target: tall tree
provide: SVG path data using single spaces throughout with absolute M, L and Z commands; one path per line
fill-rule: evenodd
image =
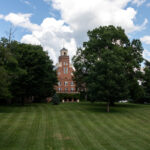
M 3 37 L 0 41 L 0 100 L 2 99 L 6 101 L 11 99 L 16 100 L 20 100 L 24 104 L 25 99 L 29 99 L 32 97 L 44 98 L 50 96 L 52 96 L 55 91 L 54 90 L 54 86 L 57 82 L 56 71 L 55 73 L 53 64 L 52 60 L 49 57 L 47 53 L 48 52 L 44 52 L 42 47 L 40 46 L 33 45 L 27 44 L 22 44 L 16 41 L 11 41 Z
M 144 73 L 144 78 L 143 85 L 145 94 L 144 99 L 144 101 L 150 102 L 150 62 L 146 60 L 145 64 Z
M 76 84 L 83 90 L 85 88 L 91 100 L 100 100 L 107 101 L 108 105 L 108 112 L 109 110 L 109 104 L 114 102 L 125 98 L 129 98 L 131 95 L 130 89 L 132 89 L 134 85 L 139 86 L 138 82 L 140 71 L 141 62 L 143 61 L 142 54 L 143 49 L 140 40 L 134 40 L 130 42 L 123 29 L 120 27 L 115 28 L 114 26 L 103 26 L 105 27 L 100 27 L 88 32 L 89 41 L 83 43 L 83 48 L 77 49 L 77 55 L 73 59 L 74 64 L 76 71 L 74 74 L 76 82 L 81 84 Z
M 14 42 L 13 44 L 12 42 L 11 49 L 12 53 L 15 55 L 18 61 L 19 65 L 19 67 L 23 70 L 19 77 L 14 80 L 12 84 L 12 91 L 15 96 L 16 97 L 20 97 L 23 103 L 25 99 L 28 99 L 32 97 L 37 97 L 44 98 L 48 96 L 52 96 L 54 92 L 54 86 L 57 82 L 56 73 L 54 70 L 53 62 L 50 59 L 47 53 L 48 52 L 44 52 L 42 47 L 40 46 L 33 45 L 27 44 L 22 44 Z
M 17 60 L 16 59 L 11 52 L 9 48 L 9 43 L 7 39 L 6 38 L 2 38 L 0 41 L 0 99 L 4 101 L 2 102 L 7 101 L 7 102 L 11 99 L 12 95 L 10 89 L 11 82 L 16 75 L 17 64 Z

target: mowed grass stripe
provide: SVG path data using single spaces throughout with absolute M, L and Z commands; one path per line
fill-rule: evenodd
M 33 117 L 31 122 L 30 127 L 28 130 L 28 134 L 26 135 L 24 149 L 27 150 L 35 150 L 37 145 L 36 145 L 37 143 L 36 142 L 39 126 L 39 118 L 40 120 L 39 115 L 40 110 L 38 106 L 39 105 L 33 105 L 32 108 L 33 106 L 32 113 L 31 111 Z
M 104 149 L 105 150 L 105 148 L 101 145 L 100 144 L 98 140 L 97 142 L 97 140 L 93 134 L 92 131 L 87 128 L 87 127 L 89 124 L 88 120 L 86 120 L 86 125 L 84 125 L 84 120 L 83 122 L 84 118 L 81 116 L 81 112 L 79 115 L 77 109 L 76 111 L 72 111 L 73 109 L 74 108 L 70 109 L 71 110 L 67 112 L 66 110 L 68 116 L 73 118 L 73 119 L 75 123 L 71 125 L 73 126 L 75 125 L 79 128 L 75 128 L 77 129 L 76 131 L 78 134 L 79 138 L 84 146 L 86 150 L 87 149 L 90 149 L 88 150 L 92 149 L 96 150 L 100 149 Z
M 137 140 L 135 145 L 141 145 L 141 147 L 145 146 L 145 143 L 149 148 L 150 146 L 149 137 L 149 133 L 146 131 L 148 131 L 147 126 L 145 129 L 145 124 L 140 124 L 138 120 L 137 122 L 135 118 L 137 117 L 136 115 L 132 115 L 132 118 L 128 116 L 130 116 L 129 114 L 121 119 L 123 120 L 125 119 L 125 121 L 124 121 L 126 126 L 125 125 L 125 129 L 130 131 L 130 133 L 132 133 L 135 141 L 135 136 L 136 134 L 136 138 Z M 140 114 L 143 115 L 145 114 Z M 149 129 L 150 131 L 150 128 Z
M 46 125 L 45 120 L 46 122 L 46 117 L 44 109 L 45 109 L 44 104 L 40 104 L 42 105 L 38 105 L 38 111 L 39 109 L 38 114 L 38 116 L 35 116 L 38 118 L 37 123 L 38 124 L 36 132 L 37 132 L 37 134 L 35 138 L 35 145 L 33 149 L 34 150 L 34 149 L 36 150 L 40 150 L 45 148 L 45 144 L 44 146 L 45 140 L 45 135 Z
M 16 116 L 16 113 L 17 107 L 12 107 L 10 111 L 6 111 L 8 108 L 4 106 L 2 109 L 2 106 L 0 106 L 0 134 L 1 132 L 1 128 L 3 130 L 7 130 L 9 128 L 10 124 L 8 124 L 8 121 L 12 122 L 13 121 L 15 116 Z
M 105 131 L 106 132 L 102 133 L 104 136 L 102 136 L 102 140 L 105 136 L 107 138 L 105 138 L 102 143 L 108 143 L 105 141 L 109 141 L 109 143 L 107 144 L 104 145 L 107 146 L 110 144 L 111 144 L 111 148 L 115 143 L 115 146 L 117 146 L 115 149 L 123 149 L 126 147 L 121 144 L 123 143 L 118 143 L 117 140 L 119 140 L 123 137 L 121 135 L 118 131 L 114 131 L 115 123 L 114 121 L 113 123 L 112 117 L 113 116 L 111 113 L 107 114 L 109 113 L 104 113 L 104 115 L 102 114 L 95 113 L 91 113 L 91 115 L 89 115 L 88 114 L 88 119 L 91 116 L 93 117 L 90 118 L 93 119 L 93 124 L 96 121 L 98 124 L 96 128 L 95 129 L 101 128 L 101 130 L 98 130 L 101 132 Z M 109 137 L 113 137 L 113 139 L 110 139 L 107 135 L 107 134 L 111 136 Z M 119 146 L 117 145 L 120 144 L 120 148 L 116 148 Z M 87 112 L 84 111 L 86 115 Z M 103 129 L 102 127 L 101 125 L 103 125 Z M 92 115 L 95 114 L 94 116 L 92 116 Z M 103 124 L 104 122 L 104 126 Z M 110 125 L 111 123 L 111 127 Z M 96 132 L 98 133 L 98 131 Z M 117 117 L 117 114 L 116 115 Z M 99 116 L 96 116 L 97 115 Z
M 56 110 L 58 114 L 58 116 L 62 116 L 61 117 L 57 118 L 60 125 L 60 130 L 61 136 L 56 137 L 63 142 L 64 147 L 62 147 L 62 149 L 66 148 L 67 149 L 73 149 L 75 148 L 73 143 L 71 142 L 73 139 L 72 132 L 73 131 L 69 130 L 68 124 L 68 120 L 65 116 L 63 108 L 57 107 Z
M 87 113 L 89 112 L 85 110 L 81 110 L 81 108 L 79 114 L 81 113 L 82 114 L 84 119 L 85 119 L 85 123 L 87 119 L 88 121 L 89 119 L 90 128 L 92 128 L 88 130 L 93 130 L 93 132 L 98 139 L 102 146 L 103 145 L 106 149 L 110 149 L 108 148 L 112 147 L 110 148 L 115 150 L 117 149 L 121 150 L 120 149 L 126 150 L 127 149 L 121 146 L 123 145 L 119 145 L 117 141 L 114 138 L 114 132 L 113 132 L 111 127 L 106 125 L 105 126 L 105 121 L 109 119 L 108 117 L 109 113 L 104 113 L 107 115 L 103 118 L 102 116 L 104 115 L 102 114 L 90 112 L 90 114 Z M 121 136 L 119 135 L 118 135 L 119 137 Z
M 64 144 L 62 140 L 63 139 L 63 135 L 62 135 L 61 131 L 60 127 L 61 129 L 61 124 L 64 122 L 60 121 L 59 123 L 59 119 L 61 119 L 61 118 L 58 113 L 57 106 L 54 105 L 53 107 L 53 111 L 51 111 L 52 116 L 53 120 L 53 127 L 52 125 L 53 131 L 53 136 L 54 140 L 53 145 L 54 149 L 59 150 L 60 149 L 61 150 L 62 149 L 63 150 Z
M 114 146 L 114 145 L 118 147 L 117 149 L 119 150 L 120 149 L 133 149 L 131 150 L 135 149 L 138 150 L 139 148 L 133 145 L 128 145 L 128 148 L 126 148 L 126 145 L 124 141 L 123 141 L 125 134 L 124 135 L 119 133 L 122 133 L 118 131 L 118 125 L 115 125 L 114 119 L 113 121 L 111 114 L 110 116 L 108 115 L 109 116 L 102 115 L 101 117 L 103 122 L 103 124 L 101 124 L 98 122 L 97 121 L 98 125 L 99 126 L 103 129 L 104 132 L 105 130 L 105 134 L 109 135 L 111 139 L 109 139 L 109 142 L 112 143 L 110 144 Z M 105 119 L 105 117 L 109 117 L 109 118 L 104 121 L 103 119 Z M 120 148 L 117 146 L 120 145 Z M 111 127 L 110 125 L 111 122 Z M 100 126 L 101 125 L 102 125 L 104 126 Z
M 119 134 L 120 136 L 119 140 L 118 138 L 119 143 L 121 143 L 125 148 L 127 143 L 128 145 L 128 149 L 132 149 L 134 150 L 134 149 L 138 150 L 138 149 L 140 150 L 141 148 L 136 144 L 133 143 L 136 141 L 136 140 L 132 138 L 132 132 L 128 129 L 130 129 L 130 126 L 126 126 L 129 124 L 128 123 L 126 124 L 125 120 L 122 125 L 121 123 L 120 125 L 120 120 L 118 120 L 117 116 L 112 115 L 111 118 L 112 120 L 113 118 L 112 125 L 112 130 L 113 130 L 117 133 L 115 134 Z
M 116 123 L 112 121 L 114 120 L 110 120 L 112 119 L 110 118 L 117 117 L 117 114 L 114 114 L 114 115 L 110 113 L 111 114 L 108 114 L 110 121 L 107 121 L 105 124 L 107 125 L 106 123 L 108 122 L 108 126 L 109 126 L 111 122 L 111 128 L 113 132 L 115 128 L 114 129 L 115 125 L 114 127 L 115 124 Z M 140 138 L 136 141 L 134 138 L 132 141 L 132 147 L 134 147 L 136 149 L 140 149 L 138 145 L 133 143 L 134 141 L 142 143 L 145 143 L 144 139 L 142 142 L 138 141 Z M 130 120 L 127 124 L 128 125 L 134 121 Z M 116 130 L 114 134 L 116 136 L 117 133 L 121 133 L 119 132 Z M 127 127 L 126 125 L 127 130 L 131 127 L 129 126 Z M 125 121 L 122 121 L 123 125 L 125 124 Z M 105 119 L 107 120 L 109 119 L 106 119 L 108 117 L 104 116 Z M 122 115 L 119 116 L 123 117 L 123 113 Z M 132 133 L 131 130 L 130 133 Z M 136 137 L 134 134 L 135 138 L 136 138 Z M 121 135 L 123 134 L 119 134 Z M 109 116 L 110 115 L 112 116 Z M 102 118 L 102 120 L 103 120 L 103 119 Z M 122 119 L 121 118 L 121 120 L 122 120 Z M 118 127 L 118 124 L 117 125 Z M 122 126 L 122 128 L 123 128 L 123 127 Z M 133 130 L 133 129 L 132 128 L 132 130 Z M 139 137 L 140 137 L 140 136 L 139 135 Z M 121 143 L 121 142 L 120 141 L 120 143 Z
M 139 123 L 143 121 L 139 120 L 139 114 L 138 117 L 137 118 L 136 114 L 132 114 L 132 116 L 131 118 L 129 112 L 127 115 L 126 113 L 123 117 L 122 115 L 122 120 L 124 121 L 120 122 L 123 127 L 124 125 L 124 127 L 127 131 L 128 129 L 130 133 L 135 133 L 133 134 L 139 135 L 140 138 L 143 134 L 144 135 L 142 139 L 142 140 L 147 141 L 148 138 L 149 140 L 149 133 L 146 131 L 148 131 L 148 127 L 149 126 L 145 127 L 145 124 L 143 124 Z M 145 114 L 143 113 L 141 113 L 141 116 Z M 136 119 L 138 118 L 138 120 Z
M 113 133 L 111 129 L 110 131 L 110 127 L 105 125 L 104 127 L 106 128 L 105 133 L 104 133 L 102 129 L 100 131 L 99 127 L 100 125 L 97 126 L 95 119 L 98 120 L 99 120 L 99 121 L 102 125 L 103 123 L 103 121 L 101 117 L 98 119 L 97 115 L 95 118 L 94 118 L 92 114 L 92 113 L 87 116 L 87 114 L 83 111 L 81 112 L 80 110 L 79 113 L 80 114 L 84 117 L 83 118 L 85 121 L 84 127 L 88 121 L 89 130 L 93 130 L 92 131 L 94 135 L 94 137 L 96 137 L 98 142 L 102 145 L 105 149 L 110 148 L 110 144 L 111 145 L 111 149 L 118 150 L 116 149 L 121 150 L 127 150 L 116 142 L 113 137 L 112 139 L 111 136 L 107 136 L 107 133 L 111 134 L 113 136 L 112 132 Z M 102 143 L 100 142 L 102 138 L 103 139 L 104 139 Z
M 34 119 L 35 115 L 34 110 L 35 112 L 34 106 L 28 107 L 24 106 L 27 108 L 26 111 L 25 115 L 24 120 L 20 125 L 21 130 L 18 134 L 15 142 L 13 143 L 15 143 L 14 148 L 16 148 L 18 150 L 26 150 L 27 146 L 27 140 L 31 135 L 31 131 L 32 123 Z
M 149 118 L 150 112 L 150 105 L 136 105 L 130 104 L 122 105 L 117 105 L 111 108 L 111 112 L 107 113 L 103 104 L 97 103 L 92 104 L 88 103 L 67 103 L 56 106 L 49 104 L 31 104 L 30 106 L 18 107 L 6 107 L 0 106 L 0 150 L 67 150 L 150 150 L 150 122 Z
M 53 144 L 55 141 L 53 137 L 53 129 L 54 123 L 53 122 L 52 111 L 54 111 L 51 106 L 50 104 L 45 104 L 44 107 L 45 112 L 46 122 L 45 121 L 46 125 L 45 138 L 44 144 L 45 142 L 45 150 L 53 150 L 54 148 L 54 144 Z
M 12 146 L 12 144 L 15 140 L 17 135 L 16 133 L 20 125 L 20 123 L 25 114 L 24 113 L 24 112 L 26 108 L 24 106 L 21 111 L 22 112 L 17 112 L 17 113 L 15 112 L 16 115 L 12 118 L 6 123 L 10 126 L 9 127 L 8 129 L 4 131 L 5 135 L 5 137 L 4 135 L 0 141 L 0 148 L 3 147 L 3 149 L 7 149 L 7 148 Z
M 78 131 L 76 131 L 80 129 L 78 128 L 74 128 L 72 124 L 76 125 L 76 123 L 74 119 L 69 117 L 68 114 L 69 113 L 70 113 L 68 109 L 66 108 L 61 107 L 60 109 L 59 107 L 59 112 L 62 120 L 61 124 L 62 130 L 64 137 L 64 144 L 66 145 L 66 149 L 69 150 L 85 150 L 85 147 L 81 141 L 80 138 L 77 134 Z
M 127 117 L 125 121 L 124 117 L 125 119 L 126 110 L 124 110 L 124 113 L 119 113 L 119 114 L 117 113 L 115 114 L 112 113 L 108 114 L 112 116 L 108 117 L 111 119 L 112 118 L 120 119 L 121 124 L 120 125 L 124 131 L 128 131 L 129 129 L 130 135 L 129 139 L 125 139 L 127 140 L 131 140 L 131 142 L 129 143 L 127 143 L 136 149 L 141 149 L 139 148 L 146 144 L 145 139 L 144 140 L 143 138 L 141 142 L 141 134 L 140 136 L 138 132 L 137 128 L 131 127 L 132 126 L 130 125 L 134 125 L 133 119 L 137 117 L 133 116 L 134 117 L 130 119 Z M 118 125 L 119 123 L 112 122 L 114 121 L 112 120 L 108 122 L 108 126 L 109 125 L 111 121 L 112 130 L 114 130 L 116 129 L 112 127 L 114 126 L 115 128 L 114 124 L 116 124 L 116 127 L 120 126 Z M 123 136 L 124 135 L 116 130 L 115 132 L 118 133 Z M 131 111 L 129 115 L 132 116 Z M 141 144 L 142 143 L 142 146 L 137 145 L 140 144 Z M 122 141 L 123 144 L 126 143 Z M 135 130 L 135 133 L 132 132 Z M 136 134 L 137 135 L 139 135 L 137 137 Z M 130 137 L 135 137 L 133 138 Z M 119 142 L 121 143 L 120 140 Z M 104 118 L 106 118 L 105 116 Z M 141 133 L 143 133 L 142 131 Z M 130 129 L 131 128 L 131 131 Z

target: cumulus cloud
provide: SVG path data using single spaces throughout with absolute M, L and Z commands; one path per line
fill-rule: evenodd
M 41 24 L 39 25 L 31 23 L 30 18 L 32 14 L 24 14 L 18 13 L 20 14 L 11 13 L 5 16 L 1 15 L 0 14 L 0 18 L 10 22 L 14 25 L 17 26 L 25 28 L 31 31 L 31 34 L 27 34 L 22 37 L 21 42 L 26 43 L 41 45 L 44 49 L 44 50 L 48 51 L 51 58 L 53 59 L 54 63 L 56 63 L 58 58 L 60 49 L 64 46 L 65 47 L 69 50 L 69 54 L 71 57 L 75 54 L 76 48 L 76 42 L 74 38 L 73 37 L 73 31 L 68 25 L 67 26 L 63 20 L 57 20 L 53 18 L 45 18 Z
M 4 16 L 0 14 L 0 19 L 3 19 Z
M 139 39 L 141 40 L 141 41 L 146 44 L 150 44 L 150 36 L 145 36 Z
M 145 19 L 142 25 L 136 25 L 134 24 L 134 20 L 136 17 L 137 11 L 131 7 L 127 7 L 127 4 L 132 1 L 130 0 L 87 0 L 58 0 L 51 0 L 54 8 L 60 11 L 63 20 L 68 23 L 71 28 L 75 31 L 75 38 L 79 41 L 77 42 L 81 41 L 86 40 L 86 33 L 87 31 L 99 26 L 110 25 L 120 26 L 124 28 L 126 32 L 127 33 L 129 33 L 135 31 L 139 30 L 138 31 L 143 29 L 147 23 L 147 19 Z M 138 3 L 138 1 L 134 1 L 134 3 Z
M 87 0 L 42 0 L 51 5 L 55 9 L 60 12 L 61 17 L 59 21 L 54 18 L 45 18 L 40 25 L 35 24 L 30 21 L 31 14 L 24 14 L 18 13 L 20 14 L 11 13 L 5 16 L 0 16 L 0 18 L 10 22 L 14 25 L 22 27 L 27 29 L 31 31 L 31 34 L 24 35 L 21 40 L 21 42 L 36 44 L 39 44 L 43 46 L 45 50 L 48 50 L 50 55 L 52 59 L 56 62 L 59 54 L 59 50 L 61 49 L 63 45 L 68 49 L 71 56 L 75 53 L 77 45 L 81 46 L 82 42 L 87 40 L 87 31 L 95 28 L 100 26 L 109 25 L 120 26 L 125 29 L 126 33 L 130 33 L 135 31 L 139 31 L 145 28 L 148 21 L 145 17 L 142 24 L 138 25 L 134 23 L 134 19 L 136 18 L 137 12 L 134 8 L 128 6 L 128 2 L 129 3 L 133 2 L 130 0 Z M 133 3 L 139 6 L 145 1 L 143 0 L 134 0 Z
M 142 5 L 146 0 L 133 0 L 132 3 L 137 5 L 138 6 Z
M 26 0 L 21 0 L 19 1 L 33 8 L 34 9 L 36 9 L 36 6 L 32 4 L 31 3 L 30 1 Z
M 22 37 L 21 42 L 25 43 L 29 43 L 33 44 L 42 45 L 45 51 L 46 49 L 49 53 L 55 64 L 57 62 L 57 58 L 59 54 L 59 50 L 63 47 L 63 44 L 69 51 L 69 53 L 71 57 L 75 54 L 76 48 L 76 42 L 74 38 L 72 36 L 73 31 L 72 31 L 70 27 L 66 25 L 65 24 L 63 20 L 57 20 L 53 18 L 45 18 L 39 27 L 39 30 L 33 30 L 31 34 L 26 35 Z
M 13 25 L 25 28 L 31 31 L 36 30 L 40 29 L 39 28 L 39 25 L 31 23 L 30 20 L 30 16 L 31 18 L 32 14 L 24 14 L 20 13 L 16 14 L 15 13 L 11 13 L 7 15 L 2 18 L 6 21 L 7 21 L 11 22 Z
M 150 3 L 146 3 L 148 4 L 145 6 L 150 7 Z
M 143 57 L 148 60 L 150 61 L 150 51 L 149 51 L 145 49 L 143 52 Z

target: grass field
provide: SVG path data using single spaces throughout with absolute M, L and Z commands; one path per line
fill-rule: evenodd
M 34 104 L 27 106 L 14 106 L 10 107 L 6 106 L 0 106 L 0 150 L 150 150 L 150 105 L 142 105 L 128 104 L 116 105 L 113 109 L 112 107 L 110 113 L 105 113 L 105 105 L 97 103 L 93 104 L 87 103 L 66 103 L 58 106 L 54 106 L 50 104 Z

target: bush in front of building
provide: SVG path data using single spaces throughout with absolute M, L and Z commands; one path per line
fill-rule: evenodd
M 80 94 L 78 93 L 59 93 L 58 95 L 61 101 L 62 100 L 73 100 L 71 99 L 75 100 L 80 99 Z
M 58 105 L 60 103 L 60 99 L 58 95 L 56 93 L 52 98 L 52 102 L 54 105 Z

